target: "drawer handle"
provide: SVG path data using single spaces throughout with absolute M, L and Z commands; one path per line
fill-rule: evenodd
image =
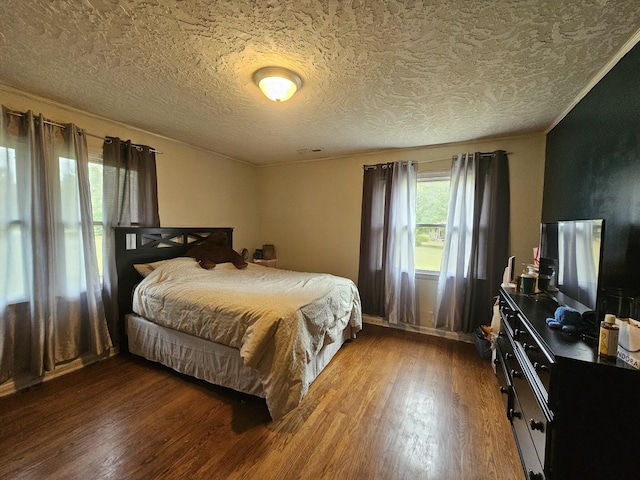
M 512 408 L 510 409 L 509 410 L 509 418 L 521 418 L 521 414 L 520 412 L 515 410 Z
M 505 359 L 507 359 L 507 360 L 511 358 L 512 358 L 513 354 L 509 352 L 508 352 L 506 353 L 505 354 Z
M 528 344 L 524 343 L 523 346 L 525 351 L 537 351 L 537 346 L 535 345 Z
M 508 392 L 508 388 L 502 386 L 501 385 L 499 389 L 501 394 L 507 394 Z
M 523 332 L 521 330 L 516 328 L 513 333 L 513 337 L 516 338 Z
M 544 430 L 544 423 L 541 421 L 535 421 L 534 419 L 530 419 L 530 422 L 529 422 L 531 430 L 536 431 L 534 430 L 538 430 L 541 432 L 545 431 Z
M 549 367 L 547 365 L 536 362 L 534 362 L 534 369 L 538 372 L 540 371 L 547 372 L 549 371 Z
M 521 371 L 511 370 L 510 375 L 511 373 L 511 377 L 516 378 L 518 378 L 522 376 Z
M 540 473 L 536 473 L 531 470 L 529 470 L 527 475 L 529 480 L 541 480 L 544 478 L 542 474 Z

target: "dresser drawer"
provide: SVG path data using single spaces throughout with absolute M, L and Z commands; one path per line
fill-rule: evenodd
M 514 377 L 523 377 L 523 372 L 522 367 L 518 361 L 514 352 L 513 345 L 507 335 L 501 335 L 498 340 L 498 345 L 502 353 L 502 359 L 508 379 L 509 384 L 511 387 Z
M 544 413 L 542 408 L 528 381 L 524 377 L 513 378 L 513 389 L 514 395 L 517 399 L 520 416 L 519 418 L 525 423 L 541 464 L 545 465 L 546 442 L 547 432 L 550 425 L 550 421 Z
M 548 401 L 548 394 L 550 386 L 550 371 L 555 361 L 547 355 L 545 349 L 537 338 L 528 327 L 527 322 L 520 320 L 518 323 L 518 328 L 514 330 L 513 336 L 516 347 L 523 353 L 523 357 L 528 369 L 535 377 L 545 401 Z
M 518 318 L 516 312 L 508 305 L 503 297 L 500 297 L 499 302 L 499 308 L 501 316 L 502 324 L 507 327 L 507 329 L 510 333 L 517 328 L 518 324 Z
M 530 433 L 529 423 L 524 414 L 517 392 L 514 389 L 514 404 L 513 409 L 509 412 L 516 441 L 525 473 L 526 479 L 537 480 L 545 480 L 544 471 L 536 447 L 535 442 Z
M 532 367 L 544 388 L 545 392 L 547 392 L 547 399 L 550 386 L 550 371 L 553 365 L 535 342 L 523 342 L 522 347 Z
M 501 393 L 505 409 L 506 415 L 512 407 L 512 387 L 511 380 L 508 374 L 507 366 L 504 357 L 504 353 L 499 342 L 496 349 L 496 375 L 498 379 L 500 393 Z

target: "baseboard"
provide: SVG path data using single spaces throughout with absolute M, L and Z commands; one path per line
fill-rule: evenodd
M 401 324 L 391 324 L 382 318 L 366 314 L 362 314 L 363 320 L 364 323 L 407 331 L 444 338 L 455 340 L 467 343 L 474 343 L 473 335 L 469 333 L 448 331 L 438 329 L 419 325 Z
M 80 369 L 97 362 L 111 357 L 119 353 L 119 349 L 114 346 L 107 354 L 100 356 L 92 355 L 84 355 L 66 364 L 58 366 L 53 371 L 47 372 L 41 377 L 34 377 L 32 376 L 15 380 L 9 380 L 0 386 L 0 397 L 9 395 L 45 382 Z

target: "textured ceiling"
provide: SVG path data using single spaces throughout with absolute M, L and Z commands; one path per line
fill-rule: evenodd
M 421 146 L 524 133 L 544 131 L 563 113 L 596 75 L 640 28 L 640 8 L 637 0 L 366 1 L 252 0 L 226 1 L 184 0 L 1 0 L 0 5 L 0 82 L 92 113 L 258 165 L 335 156 L 393 148 Z M 302 75 L 304 86 L 290 101 L 278 105 L 266 99 L 252 82 L 252 74 L 259 68 L 273 65 L 288 67 Z

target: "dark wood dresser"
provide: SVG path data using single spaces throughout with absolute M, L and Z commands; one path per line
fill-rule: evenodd
M 501 288 L 499 294 L 501 326 L 495 360 L 500 389 L 504 396 L 505 409 L 518 446 L 526 478 L 531 479 L 565 480 L 570 479 L 640 479 L 640 372 L 619 360 L 600 359 L 597 354 L 597 340 L 582 340 L 581 336 L 547 328 L 546 318 L 552 317 L 559 303 L 545 295 L 527 295 L 516 293 L 511 289 Z M 581 310 L 579 305 L 560 294 L 558 301 L 562 304 Z

